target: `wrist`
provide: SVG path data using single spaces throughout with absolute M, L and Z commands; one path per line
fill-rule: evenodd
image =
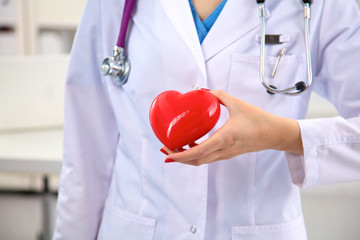
M 290 119 L 281 117 L 277 117 L 274 119 L 276 123 L 275 122 L 276 127 L 275 128 L 277 133 L 275 139 L 276 139 L 274 149 L 276 150 L 290 152 L 296 154 L 303 155 L 303 150 L 301 134 L 300 127 L 297 121 L 293 119 Z

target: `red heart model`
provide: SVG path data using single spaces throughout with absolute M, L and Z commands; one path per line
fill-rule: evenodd
M 177 91 L 171 91 L 165 91 L 155 98 L 151 106 L 149 116 L 152 129 L 159 140 L 167 147 L 172 150 L 175 150 L 192 143 L 206 134 L 215 126 L 220 116 L 220 105 L 218 99 L 211 93 L 205 90 L 196 90 L 183 94 Z

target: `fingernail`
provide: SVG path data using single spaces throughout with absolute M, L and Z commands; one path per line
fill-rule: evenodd
M 210 90 L 205 88 L 201 88 L 200 90 L 208 91 L 212 91 Z
M 166 155 L 170 155 L 162 148 L 159 150 Z
M 186 150 L 182 147 L 175 149 L 175 152 L 181 152 Z
M 171 163 L 176 161 L 172 159 L 165 159 L 165 163 Z
M 198 145 L 196 142 L 193 142 L 189 144 L 190 147 L 194 147 Z

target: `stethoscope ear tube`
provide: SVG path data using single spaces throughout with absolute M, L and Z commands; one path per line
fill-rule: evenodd
M 312 74 L 311 55 L 309 39 L 309 31 L 310 9 L 310 1 L 304 1 L 304 17 L 305 21 L 304 26 L 305 24 L 304 30 L 305 44 L 306 54 L 307 76 L 308 80 L 307 84 L 302 81 L 298 82 L 293 86 L 285 89 L 279 90 L 274 86 L 269 85 L 265 82 L 264 75 L 265 69 L 264 71 L 264 66 L 265 58 L 264 60 L 265 52 L 265 11 L 264 2 L 266 1 L 257 0 L 259 10 L 260 26 L 260 70 L 259 72 L 260 76 L 260 80 L 262 84 L 266 89 L 268 93 L 273 94 L 297 95 L 301 93 L 311 86 L 312 82 Z

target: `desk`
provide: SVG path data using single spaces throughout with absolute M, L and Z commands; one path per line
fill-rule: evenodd
M 0 171 L 31 173 L 37 173 L 43 175 L 43 189 L 42 193 L 43 197 L 43 239 L 47 240 L 51 239 L 50 214 L 50 202 L 48 184 L 48 175 L 56 173 L 60 173 L 62 162 L 62 145 L 63 133 L 62 128 L 57 128 L 53 129 L 39 129 L 36 131 L 26 131 L 4 132 L 0 132 Z

